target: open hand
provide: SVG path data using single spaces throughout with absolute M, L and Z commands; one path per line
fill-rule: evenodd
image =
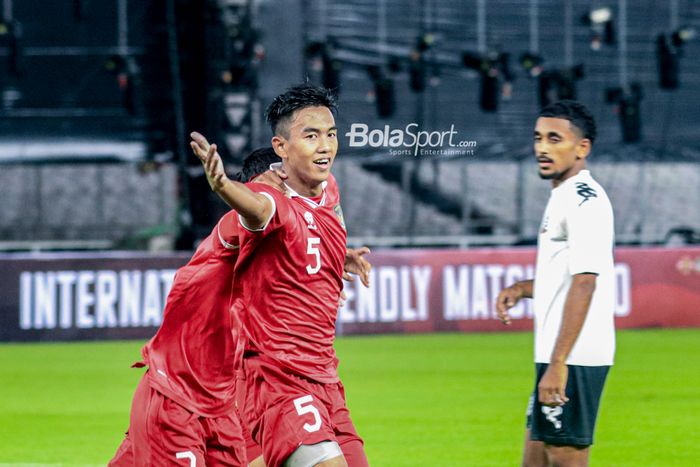
M 190 145 L 195 155 L 199 158 L 203 165 L 208 182 L 212 190 L 216 192 L 220 191 L 229 180 L 225 172 L 221 158 L 217 151 L 217 146 L 214 144 L 210 144 L 204 136 L 196 132 L 192 132 L 190 135 L 192 139 Z

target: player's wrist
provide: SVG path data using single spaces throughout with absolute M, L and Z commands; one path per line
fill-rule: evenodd
M 516 282 L 514 285 L 518 298 L 518 299 L 527 298 L 526 290 L 525 286 L 523 282 Z
M 229 178 L 224 175 L 213 180 L 211 184 L 212 189 L 216 194 L 223 192 L 227 186 L 227 185 L 231 184 L 231 182 Z
M 566 357 L 560 356 L 553 356 L 551 357 L 549 365 L 552 366 L 566 366 Z

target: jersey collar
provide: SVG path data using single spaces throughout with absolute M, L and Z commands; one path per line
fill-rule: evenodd
M 575 175 L 567 179 L 558 186 L 552 189 L 552 191 L 558 190 L 563 187 L 575 182 L 581 178 L 591 178 L 590 170 L 586 169 L 582 169 Z
M 321 185 L 323 192 L 322 197 L 319 203 L 317 203 L 313 200 L 307 197 L 303 196 L 299 194 L 285 183 L 287 190 L 288 195 L 291 199 L 296 197 L 300 198 L 312 207 L 316 208 L 320 206 L 324 206 L 326 201 L 327 196 L 326 189 L 328 181 L 324 181 Z M 282 162 L 278 163 L 274 163 L 270 165 L 270 170 L 282 169 Z

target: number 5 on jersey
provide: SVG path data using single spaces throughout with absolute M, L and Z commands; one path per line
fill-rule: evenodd
M 318 247 L 320 244 L 320 238 L 310 237 L 307 244 L 307 254 L 314 256 L 310 264 L 307 265 L 306 268 L 308 274 L 314 274 L 318 273 L 321 267 L 321 262 L 320 251 Z
M 320 414 L 317 408 L 310 403 L 314 400 L 311 395 L 307 395 L 298 398 L 293 401 L 298 414 L 303 417 L 306 414 L 312 414 L 314 418 L 314 424 L 305 423 L 303 427 L 306 431 L 312 433 L 318 431 L 320 428 L 322 423 Z

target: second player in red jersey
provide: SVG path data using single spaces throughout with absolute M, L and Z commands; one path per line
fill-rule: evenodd
M 142 349 L 143 361 L 136 365 L 149 367 L 134 395 L 129 432 L 110 465 L 116 466 L 149 465 L 190 465 L 191 458 L 203 463 L 222 465 L 247 465 L 242 431 L 235 409 L 235 385 L 240 359 L 236 358 L 239 328 L 230 309 L 233 272 L 239 249 L 239 227 L 237 213 L 230 211 L 221 218 L 211 233 L 200 245 L 189 263 L 178 270 L 168 297 L 162 324 L 157 333 Z M 244 177 L 259 173 L 279 158 L 269 148 L 254 152 L 244 163 Z M 281 184 L 281 180 L 271 177 L 274 185 Z

